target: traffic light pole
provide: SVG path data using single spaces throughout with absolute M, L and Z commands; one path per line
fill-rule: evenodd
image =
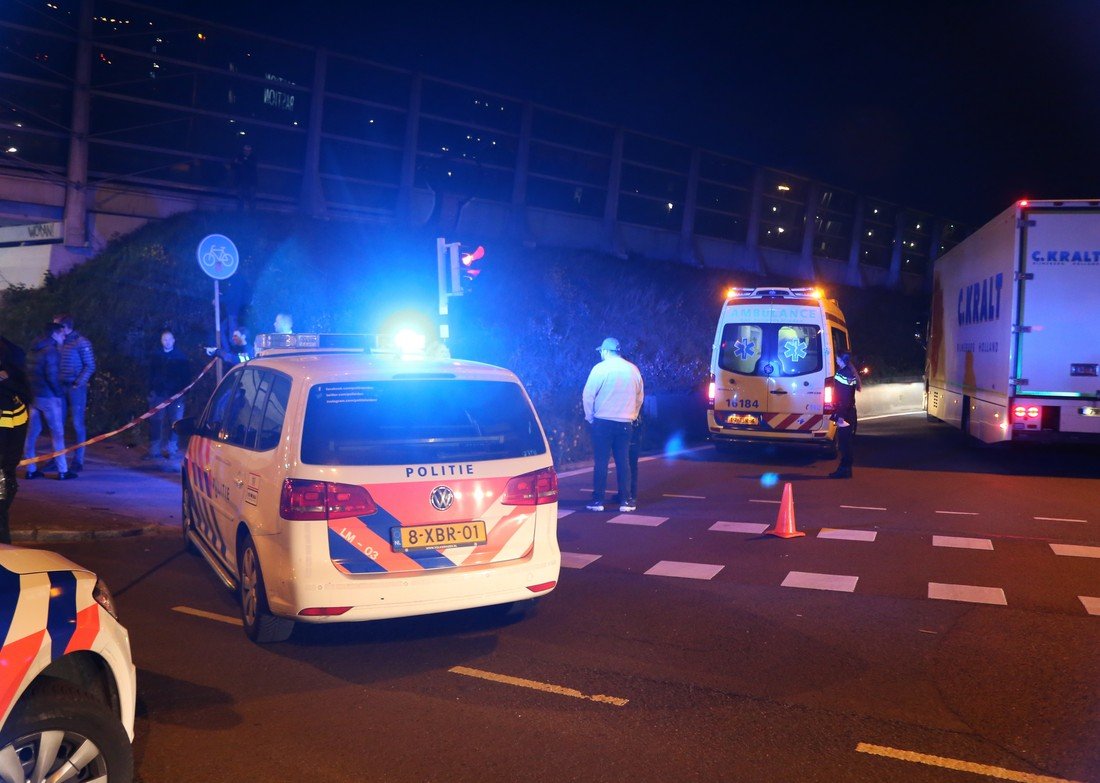
M 449 327 L 449 297 L 454 296 L 462 296 L 462 290 L 459 277 L 459 258 L 460 242 L 449 243 L 442 237 L 437 237 L 436 243 L 439 317 L 440 315 L 439 332 L 440 342 L 445 343 L 450 338 Z

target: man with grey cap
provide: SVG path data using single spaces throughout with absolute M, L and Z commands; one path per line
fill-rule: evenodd
M 643 380 L 637 367 L 621 357 L 620 342 L 616 339 L 608 336 L 598 348 L 602 360 L 592 368 L 584 388 L 582 397 L 585 419 L 591 426 L 594 454 L 593 481 L 593 499 L 586 507 L 589 511 L 603 511 L 609 459 L 614 454 L 621 512 L 633 512 L 636 508 L 636 499 L 631 494 L 631 470 L 628 456 L 633 425 L 641 410 L 644 396 Z

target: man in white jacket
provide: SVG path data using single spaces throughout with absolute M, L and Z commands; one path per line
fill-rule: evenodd
M 637 367 L 621 357 L 620 343 L 616 338 L 607 337 L 598 348 L 602 361 L 593 367 L 584 388 L 582 396 L 585 419 L 591 426 L 594 455 L 593 480 L 593 498 L 586 508 L 591 511 L 603 511 L 609 459 L 614 454 L 620 502 L 620 512 L 636 511 L 636 498 L 631 496 L 631 470 L 628 457 L 632 430 L 641 410 L 644 397 L 643 380 Z

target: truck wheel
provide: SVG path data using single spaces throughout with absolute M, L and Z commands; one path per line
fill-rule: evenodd
M 19 782 L 48 779 L 130 781 L 133 777 L 133 755 L 130 740 L 119 718 L 103 703 L 69 683 L 47 678 L 31 686 L 9 717 L 0 736 L 0 767 L 5 781 L 14 773 L 19 773 L 12 780 Z
M 247 534 L 242 542 L 238 558 L 238 577 L 243 625 L 246 635 L 253 641 L 261 644 L 285 641 L 291 634 L 295 624 L 293 620 L 276 616 L 270 612 L 266 596 L 266 591 L 259 560 L 253 540 Z

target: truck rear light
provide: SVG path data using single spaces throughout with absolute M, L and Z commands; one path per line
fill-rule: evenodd
M 284 480 L 280 501 L 280 514 L 284 519 L 299 521 L 338 519 L 371 515 L 377 512 L 377 507 L 367 489 L 361 486 L 340 483 L 288 478 Z
M 1017 405 L 1013 407 L 1013 418 L 1017 421 L 1026 421 L 1038 419 L 1041 415 L 1042 411 L 1039 406 Z
M 543 469 L 512 478 L 505 487 L 501 502 L 507 505 L 539 505 L 556 502 L 558 498 L 558 484 L 556 472 L 551 466 Z

